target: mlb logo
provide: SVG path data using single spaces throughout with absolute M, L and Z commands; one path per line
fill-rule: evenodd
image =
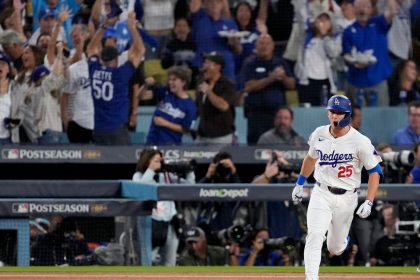
M 2 152 L 2 158 L 5 159 L 19 159 L 19 149 L 3 149 Z
M 12 206 L 12 212 L 15 213 L 28 213 L 29 211 L 29 203 L 14 203 Z
M 269 149 L 258 149 L 256 150 L 254 155 L 256 160 L 266 160 L 271 159 L 273 150 Z

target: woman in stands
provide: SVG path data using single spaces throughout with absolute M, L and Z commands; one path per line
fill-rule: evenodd
M 152 92 L 160 101 L 154 113 L 147 138 L 146 144 L 160 145 L 181 144 L 183 134 L 190 133 L 191 127 L 196 117 L 196 106 L 194 101 L 185 91 L 191 79 L 191 70 L 185 66 L 173 66 L 168 71 L 168 86 L 162 87 L 154 86 L 155 82 L 153 78 L 146 78 L 146 84 L 142 88 L 152 87 Z M 141 88 L 140 95 L 144 91 Z
M 12 69 L 10 65 L 10 60 L 4 53 L 0 52 L 0 144 L 6 144 L 10 143 L 10 133 L 9 129 L 12 124 L 10 119 L 11 103 L 11 93 L 12 75 L 11 71 Z
M 332 13 L 321 11 L 314 19 L 312 26 L 311 33 L 308 34 L 303 47 L 299 54 L 295 70 L 295 74 L 299 81 L 298 90 L 299 99 L 300 103 L 309 103 L 313 106 L 325 106 L 328 100 L 330 95 L 336 93 L 336 88 L 333 77 L 333 73 L 331 68 L 332 60 L 338 57 L 341 52 L 341 39 L 331 36 L 333 28 Z
M 389 83 L 390 106 L 407 106 L 408 103 L 414 100 L 420 100 L 420 95 L 419 86 L 417 82 L 417 78 L 418 74 L 416 63 L 412 60 L 402 60 L 397 66 L 392 77 L 390 78 Z
M 152 243 L 153 249 L 153 255 L 154 265 L 175 266 L 176 262 L 176 255 L 179 242 L 178 220 L 176 206 L 174 201 L 158 201 L 156 206 L 153 210 L 152 215 L 152 242 L 149 241 L 148 244 Z M 184 183 L 195 184 L 195 176 L 194 172 L 188 172 L 185 177 L 186 179 L 180 178 L 178 174 L 167 172 L 162 172 L 163 155 L 161 151 L 154 149 L 146 149 L 141 152 L 137 165 L 137 171 L 133 176 L 133 181 L 148 184 L 163 184 Z M 160 258 L 157 257 L 159 253 Z
M 18 121 L 18 124 L 12 128 L 11 132 L 12 134 L 11 138 L 13 143 L 37 143 L 39 134 L 37 133 L 35 124 L 34 123 L 34 117 L 30 98 L 27 98 L 30 89 L 32 73 L 36 66 L 43 64 L 44 54 L 41 48 L 29 44 L 24 50 L 22 56 L 23 67 L 17 75 L 15 82 L 12 87 L 11 92 L 11 100 L 12 104 L 11 113 L 11 118 Z
M 245 59 L 254 53 L 255 45 L 256 41 L 261 33 L 267 33 L 267 28 L 265 24 L 262 20 L 255 19 L 254 8 L 249 2 L 245 0 L 241 0 L 236 6 L 234 12 L 234 19 L 238 27 L 239 31 L 248 31 L 248 33 L 244 33 L 240 38 L 240 42 L 242 46 L 243 50 L 240 54 L 235 54 L 235 73 L 238 75 Z

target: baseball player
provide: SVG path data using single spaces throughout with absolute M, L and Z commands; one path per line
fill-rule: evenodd
M 350 100 L 344 96 L 334 95 L 328 101 L 327 105 L 329 125 L 317 127 L 308 140 L 309 150 L 303 161 L 300 174 L 292 194 L 293 202 L 302 201 L 303 185 L 314 170 L 315 185 L 310 198 L 307 215 L 307 222 L 308 230 L 304 252 L 305 272 L 307 280 L 318 279 L 318 275 L 321 258 L 321 251 L 324 240 L 326 239 L 329 252 L 334 255 L 341 255 L 346 247 L 348 242 L 347 238 L 353 217 L 354 211 L 358 203 L 357 189 L 360 188 L 362 167 L 366 168 L 369 175 L 367 196 L 365 201 L 356 212 L 363 219 L 370 215 L 373 201 L 379 185 L 379 179 L 383 174 L 379 164 L 381 160 L 368 138 L 349 125 L 352 111 Z

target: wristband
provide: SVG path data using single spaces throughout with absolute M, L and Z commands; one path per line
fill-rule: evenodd
M 269 181 L 272 179 L 269 177 L 264 173 L 263 175 L 266 180 Z
M 299 175 L 298 179 L 297 180 L 297 184 L 303 186 L 305 183 L 307 179 L 308 178 L 302 175 Z

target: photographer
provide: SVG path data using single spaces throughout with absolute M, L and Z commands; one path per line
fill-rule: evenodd
M 410 168 L 414 164 L 415 156 L 413 152 L 409 150 L 393 151 L 392 147 L 388 144 L 383 143 L 378 145 L 377 150 L 380 154 L 383 160 L 382 164 L 385 181 L 384 183 L 403 183 L 407 182 Z
M 158 201 L 156 206 L 153 210 L 152 215 L 152 238 L 151 242 L 153 247 L 153 259 L 156 260 L 157 254 L 160 253 L 160 262 L 156 265 L 174 266 L 176 263 L 176 256 L 179 240 L 177 235 L 178 231 L 178 221 L 176 216 L 177 212 L 174 201 Z M 153 149 L 146 149 L 141 152 L 137 165 L 137 171 L 133 176 L 133 181 L 149 184 L 162 184 L 185 183 L 195 184 L 195 174 L 191 171 L 186 174 L 186 179 L 180 178 L 180 176 L 182 175 L 168 172 L 160 172 L 162 168 L 163 160 L 161 151 Z
M 384 228 L 384 236 L 377 240 L 372 256 L 370 260 L 370 265 L 377 266 L 404 265 L 397 260 L 397 254 L 393 254 L 390 250 L 391 246 L 399 242 L 396 237 L 396 224 L 398 221 L 398 217 L 396 209 L 393 205 L 387 204 L 383 206 L 381 213 L 381 217 Z
M 249 266 L 272 266 L 285 265 L 286 262 L 288 262 L 288 255 L 283 261 L 283 257 L 279 250 L 273 250 L 264 244 L 269 238 L 269 230 L 266 228 L 262 228 L 257 230 L 256 230 L 252 239 L 252 245 L 250 250 L 246 255 L 241 256 L 240 261 L 240 265 Z
M 224 266 L 228 265 L 235 266 L 239 265 L 238 257 L 239 251 L 239 246 L 229 246 L 229 249 L 224 248 L 219 246 L 212 246 L 208 245 L 206 235 L 203 230 L 199 227 L 192 227 L 185 231 L 185 235 L 186 249 L 182 253 L 178 261 L 178 265 L 183 266 Z
M 415 158 L 415 165 L 411 170 L 409 174 L 406 179 L 406 183 L 411 184 L 416 184 L 420 183 L 420 142 L 416 144 L 414 148 Z
M 218 231 L 230 227 L 235 219 L 235 210 L 239 204 L 239 202 L 204 202 L 199 204 L 197 216 L 198 224 L 207 224 L 210 228 L 211 231 Z M 226 152 L 219 152 L 214 157 L 208 168 L 205 176 L 197 183 L 218 184 L 223 184 L 242 183 L 237 173 L 236 167 L 230 154 Z
M 300 238 L 301 232 L 298 216 L 297 208 L 302 208 L 302 212 L 306 214 L 306 209 L 304 209 L 302 205 L 298 205 L 295 207 L 291 207 L 289 201 L 261 201 L 259 202 L 254 202 L 248 210 L 251 219 L 250 223 L 256 228 L 261 228 L 268 227 L 272 236 L 278 237 L 283 236 L 292 236 L 296 238 Z M 272 157 L 267 163 L 264 172 L 256 177 L 252 182 L 254 184 L 268 184 L 289 183 L 295 181 L 296 175 L 297 173 L 293 171 L 294 165 L 289 163 L 284 157 L 281 152 L 273 152 Z M 280 219 L 277 217 L 283 217 Z
M 208 168 L 206 175 L 198 183 L 242 183 L 237 173 L 237 171 L 232 159 L 232 157 L 229 153 L 225 152 L 220 152 L 215 155 L 213 159 Z
M 295 178 L 287 178 L 294 175 L 292 173 L 288 174 L 281 170 L 281 168 L 289 164 L 285 158 L 284 160 L 283 154 L 279 152 L 273 152 L 272 157 L 267 163 L 264 173 L 263 173 L 255 178 L 252 183 L 256 184 L 265 183 L 283 183 L 292 182 Z

